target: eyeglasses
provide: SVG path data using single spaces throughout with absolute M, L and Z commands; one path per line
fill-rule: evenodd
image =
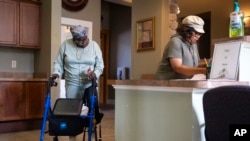
M 201 37 L 202 35 L 203 34 L 196 31 L 193 31 L 194 34 L 193 35 L 197 37 Z

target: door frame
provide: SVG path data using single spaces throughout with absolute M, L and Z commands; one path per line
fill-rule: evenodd
M 101 40 L 101 48 L 103 55 L 104 67 L 105 65 L 100 81 L 102 81 L 100 85 L 103 85 L 101 86 L 102 88 L 100 92 L 100 98 L 99 103 L 103 104 L 107 104 L 109 99 L 108 93 L 109 94 L 108 90 L 108 86 L 107 82 L 109 77 L 109 31 L 105 29 L 102 29 L 100 34 Z

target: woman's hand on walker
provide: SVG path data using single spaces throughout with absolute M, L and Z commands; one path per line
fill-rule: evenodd
M 52 77 L 55 78 L 59 78 L 59 75 L 55 73 L 56 74 L 52 74 Z
M 95 78 L 96 76 L 95 72 L 93 71 L 91 71 L 90 67 L 88 70 L 88 74 L 89 80 L 91 80 Z
M 91 80 L 95 78 L 96 76 L 96 74 L 92 71 L 90 72 L 89 73 L 89 79 Z

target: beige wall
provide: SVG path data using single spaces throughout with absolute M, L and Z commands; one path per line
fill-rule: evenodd
M 70 18 L 82 20 L 92 21 L 93 23 L 93 40 L 97 41 L 97 43 L 100 43 L 100 23 L 101 7 L 100 8 L 101 2 L 102 1 L 98 0 L 89 1 L 85 8 L 81 10 L 76 12 L 72 12 L 64 9 L 61 6 L 61 1 L 57 0 L 43 0 L 41 8 L 41 50 L 40 50 L 35 53 L 35 72 L 48 72 L 49 74 L 52 72 L 53 62 L 54 61 L 61 43 L 61 17 L 65 17 Z M 51 63 L 46 63 L 49 62 Z
M 94 22 L 93 23 L 93 40 L 94 40 L 99 44 L 100 44 L 100 40 L 101 22 L 101 0 L 89 0 L 88 3 L 85 8 L 81 10 L 76 12 L 72 12 L 64 9 L 62 7 L 62 17 L 64 17 L 76 19 L 90 21 Z
M 59 48 L 61 43 L 61 17 L 75 18 L 75 19 L 91 21 L 93 22 L 93 40 L 98 41 L 96 42 L 100 43 L 100 21 L 101 1 L 99 0 L 90 0 L 84 9 L 80 11 L 76 12 L 71 12 L 66 10 L 61 7 L 61 1 L 57 0 L 44 0 L 42 1 L 41 12 L 41 49 L 35 52 L 35 59 L 34 63 L 35 63 L 34 67 L 35 67 L 34 71 L 37 72 L 46 72 L 50 75 L 52 71 L 53 66 L 53 62 L 55 59 Z M 53 87 L 51 91 L 52 95 L 52 106 L 57 96 L 58 98 L 59 91 L 59 87 Z
M 60 27 L 61 21 L 60 23 L 61 17 L 61 1 L 60 1 L 43 0 L 41 7 L 41 49 L 36 52 L 35 55 L 35 67 L 34 71 L 37 72 L 47 72 L 49 75 L 51 72 L 52 66 L 55 56 L 60 45 Z
M 164 48 L 167 43 L 169 39 L 168 22 L 168 10 L 169 0 L 134 0 L 132 4 L 132 22 L 131 24 L 132 28 L 131 32 L 132 40 L 131 47 L 132 45 L 131 54 L 131 79 L 136 79 L 140 78 L 141 74 L 146 73 L 154 73 L 157 68 L 163 52 Z M 101 4 L 101 0 L 91 0 L 83 10 L 76 12 L 71 12 L 61 8 L 61 1 L 43 0 L 42 9 L 42 38 L 41 47 L 42 49 L 35 54 L 35 72 L 50 72 L 54 58 L 60 45 L 60 20 L 61 16 L 64 17 L 93 21 L 93 39 L 100 43 L 100 28 Z M 187 1 L 183 0 L 184 1 L 178 1 L 180 8 L 181 12 L 177 17 L 182 17 L 191 14 L 196 14 L 205 12 L 210 11 L 212 12 L 211 27 L 211 38 L 213 39 L 224 38 L 228 36 L 228 29 L 229 15 L 233 9 L 233 0 L 231 0 L 232 2 L 228 2 L 228 0 L 217 1 L 213 0 L 192 0 Z M 155 45 L 156 49 L 152 51 L 136 52 L 136 21 L 147 18 L 155 16 L 155 32 L 156 30 L 155 39 L 156 43 Z M 240 0 L 240 4 L 241 10 L 245 12 L 245 15 L 250 15 L 250 9 L 248 8 L 250 4 L 250 0 Z M 47 64 L 46 62 L 51 62 L 51 64 Z
M 168 11 L 169 0 L 133 0 L 132 7 L 132 31 L 131 29 L 132 35 L 132 45 L 131 54 L 132 58 L 131 65 L 131 79 L 139 79 L 143 73 L 155 73 L 157 67 L 162 54 L 164 48 L 166 44 L 169 39 L 168 18 Z M 136 21 L 155 16 L 155 50 L 151 51 L 137 52 L 136 49 Z
M 184 0 L 179 0 L 178 3 L 181 11 L 178 17 L 183 17 L 187 15 L 193 14 L 197 14 L 205 12 L 211 11 L 211 39 L 215 39 L 228 37 L 229 25 L 229 15 L 233 10 L 233 0 Z M 246 15 L 250 15 L 250 1 L 248 0 L 239 0 L 240 8 L 245 14 Z
M 153 0 L 155 1 L 149 0 L 133 0 L 132 7 L 132 54 L 132 59 L 131 78 L 136 79 L 140 78 L 141 74 L 146 73 L 153 73 L 156 71 L 157 67 L 162 55 L 164 47 L 169 39 L 169 35 L 167 27 L 168 27 L 168 23 L 166 22 L 168 18 L 168 0 Z M 220 0 L 222 1 L 214 0 L 179 0 L 178 3 L 181 11 L 178 17 L 183 17 L 192 14 L 198 14 L 206 12 L 211 11 L 211 40 L 220 38 L 224 38 L 228 37 L 229 18 L 229 14 L 233 11 L 233 0 L 227 1 L 229 0 Z M 136 37 L 135 26 L 136 20 L 146 18 L 152 16 L 156 16 L 156 50 L 152 51 L 142 52 L 136 53 Z M 240 8 L 245 14 L 246 16 L 250 16 L 250 0 L 239 0 Z

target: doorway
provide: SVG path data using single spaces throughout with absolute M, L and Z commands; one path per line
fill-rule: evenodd
M 203 58 L 211 58 L 211 54 L 210 50 L 211 46 L 211 31 L 210 33 L 211 29 L 211 12 L 204 12 L 206 13 L 201 13 L 196 15 L 200 17 L 204 20 L 205 24 L 204 25 L 205 35 L 204 33 L 200 39 L 199 38 L 198 47 L 201 60 Z

